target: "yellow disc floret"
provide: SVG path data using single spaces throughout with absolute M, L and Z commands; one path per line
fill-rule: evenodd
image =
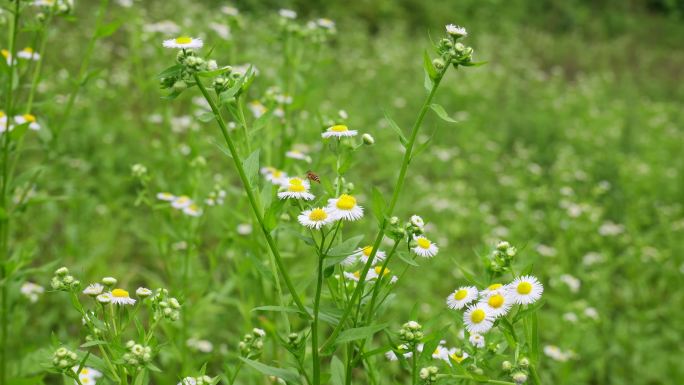
M 488 301 L 489 306 L 493 307 L 494 308 L 499 308 L 503 305 L 505 300 L 503 296 L 499 294 L 498 294 L 491 296 Z
M 313 221 L 321 221 L 325 220 L 328 216 L 328 214 L 324 210 L 320 208 L 316 208 L 311 211 L 309 215 L 309 219 Z
M 177 44 L 181 44 L 186 45 L 184 44 L 189 44 L 192 42 L 192 38 L 186 36 L 182 36 L 175 39 L 175 41 Z
M 498 283 L 496 283 L 491 285 L 487 288 L 490 292 L 491 291 L 498 289 L 502 287 L 502 284 Z
M 431 246 L 431 242 L 428 239 L 424 237 L 421 237 L 416 240 L 418 246 L 422 248 L 423 249 L 427 249 Z
M 471 313 L 470 318 L 473 323 L 478 324 L 482 322 L 485 319 L 486 315 L 485 311 L 481 309 L 476 309 Z
M 336 204 L 337 208 L 344 210 L 350 210 L 356 206 L 356 200 L 353 196 L 346 194 L 342 194 L 338 199 Z
M 34 115 L 30 114 L 24 114 L 23 117 L 27 122 L 31 122 L 32 123 L 36 121 L 36 119 Z
M 369 257 L 371 254 L 373 250 L 373 247 L 371 246 L 366 246 L 362 249 L 362 253 L 367 257 Z
M 129 296 L 129 292 L 123 289 L 117 288 L 111 291 L 112 296 L 119 298 L 128 298 Z
M 523 281 L 518 284 L 516 289 L 519 294 L 527 295 L 528 294 L 532 291 L 532 285 L 528 282 Z
M 464 299 L 467 296 L 468 292 L 466 289 L 460 289 L 453 295 L 454 299 L 459 301 Z
M 330 130 L 334 132 L 344 132 L 348 131 L 348 127 L 345 125 L 335 125 L 331 127 L 330 126 Z

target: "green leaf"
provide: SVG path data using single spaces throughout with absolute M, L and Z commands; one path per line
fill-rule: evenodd
M 400 141 L 405 148 L 408 141 L 403 132 L 396 122 L 385 112 L 385 117 L 389 124 L 390 128 L 391 128 L 396 132 L 399 137 Z
M 459 64 L 462 66 L 469 67 L 476 67 L 484 65 L 488 63 L 488 61 L 483 61 L 479 62 L 473 62 L 463 63 Z
M 429 55 L 427 51 L 428 50 L 424 50 L 424 56 L 423 54 L 424 64 L 424 68 L 426 73 L 429 77 L 431 79 L 435 79 L 437 76 L 437 72 L 433 65 L 432 60 Z
M 335 342 L 339 344 L 366 338 L 370 337 L 376 333 L 386 328 L 387 328 L 388 324 L 384 323 L 384 324 L 373 325 L 355 328 L 345 330 L 339 334 Z
M 79 346 L 82 348 L 91 347 L 91 346 L 104 345 L 108 343 L 106 341 L 98 340 L 92 340 L 94 341 L 89 341 Z
M 199 72 L 197 74 L 198 76 L 208 78 L 212 78 L 220 75 L 230 70 L 232 68 L 229 66 L 224 66 L 224 67 L 209 71 L 205 71 Z
M 441 119 L 447 122 L 452 123 L 458 123 L 456 120 L 452 119 L 441 105 L 437 104 L 431 104 L 430 106 L 437 114 Z
M 306 314 L 298 308 L 293 306 L 281 306 L 269 305 L 267 306 L 263 306 L 257 307 L 252 309 L 252 312 L 259 311 L 278 312 L 293 313 Z
M 107 37 L 113 34 L 119 29 L 123 22 L 119 21 L 115 21 L 101 26 L 97 29 L 96 34 L 96 38 L 99 39 L 106 37 Z
M 386 203 L 384 198 L 381 192 L 373 185 L 372 192 L 372 210 L 374 215 L 379 223 L 383 222 L 384 217 L 384 213 L 386 209 Z
M 300 378 L 296 371 L 274 367 L 266 365 L 256 361 L 251 360 L 246 358 L 240 357 L 243 362 L 249 366 L 265 375 L 270 376 L 274 376 L 295 384 L 301 384 Z
M 177 64 L 167 68 L 155 76 L 159 79 L 169 77 L 174 77 L 178 76 L 182 72 L 183 66 L 179 64 Z
M 420 265 L 408 256 L 402 251 L 397 251 L 397 255 L 401 260 L 410 265 L 416 267 Z
M 259 170 L 259 154 L 260 150 L 257 149 L 253 152 L 243 161 L 243 165 L 244 171 L 249 182 L 252 187 L 256 186 Z
M 331 385 L 344 385 L 345 373 L 345 368 L 341 360 L 337 356 L 333 356 L 331 362 Z
M 215 116 L 212 112 L 203 112 L 197 116 L 198 120 L 199 120 L 202 122 L 206 123 L 211 121 L 214 120 Z
M 358 236 L 352 237 L 345 240 L 328 251 L 327 256 L 344 256 L 349 255 L 355 250 L 359 243 L 363 238 L 363 234 Z
M 538 301 L 533 305 L 521 311 L 516 315 L 514 320 L 513 323 L 516 323 L 524 317 L 540 308 L 544 305 L 545 301 L 544 299 L 541 299 Z

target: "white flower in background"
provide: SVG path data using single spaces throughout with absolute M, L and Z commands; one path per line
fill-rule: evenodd
M 312 200 L 316 197 L 309 192 L 310 187 L 310 183 L 306 180 L 296 177 L 292 177 L 294 178 L 289 178 L 287 183 L 278 194 L 279 199 L 295 199 Z
M 273 167 L 264 167 L 260 169 L 261 174 L 271 183 L 277 185 L 286 186 L 289 180 L 288 175 L 283 171 L 277 169 Z
M 136 295 L 143 298 L 151 296 L 153 293 L 150 289 L 143 287 L 139 287 L 136 291 Z
M 365 264 L 368 260 L 373 251 L 373 248 L 370 244 L 356 251 L 355 255 L 361 263 Z M 386 254 L 383 250 L 378 250 L 375 255 L 372 264 L 373 266 L 385 260 Z
M 425 258 L 429 258 L 433 257 L 438 253 L 439 249 L 437 245 L 432 242 L 426 237 L 421 235 L 422 236 L 414 236 L 414 241 L 416 242 L 416 246 L 411 249 L 414 253 L 420 256 Z
M 578 318 L 576 314 L 572 312 L 567 312 L 562 315 L 563 320 L 564 320 L 571 323 L 576 323 L 578 320 Z
M 452 309 L 461 309 L 473 301 L 478 298 L 478 290 L 473 286 L 463 286 L 456 290 L 446 298 L 446 302 L 448 307 Z
M 339 125 L 334 125 L 330 127 L 324 132 L 320 135 L 324 138 L 337 137 L 337 138 L 348 137 L 352 137 L 357 135 L 358 131 L 354 130 L 350 130 L 346 125 L 337 124 Z
M 210 341 L 202 339 L 191 338 L 186 341 L 186 345 L 192 349 L 204 353 L 211 353 L 213 350 L 213 345 Z
M 31 303 L 37 302 L 40 296 L 44 293 L 45 289 L 41 286 L 37 284 L 30 282 L 26 282 L 22 284 L 20 290 L 21 294 L 28 298 Z
M 455 24 L 449 24 L 447 25 L 446 26 L 446 32 L 450 35 L 458 37 L 464 37 L 468 35 L 466 29 L 462 27 L 454 25 Z
M 249 102 L 248 106 L 254 117 L 258 119 L 259 118 L 265 114 L 268 110 L 260 101 L 256 100 Z
M 594 320 L 598 320 L 599 319 L 599 315 L 597 310 L 593 307 L 587 307 L 584 311 L 584 315 Z
M 469 340 L 469 341 L 474 347 L 479 348 L 483 348 L 485 345 L 485 337 L 479 334 L 475 333 L 470 335 Z
M 86 367 L 81 368 L 80 372 L 78 372 L 79 368 L 77 365 L 71 368 L 76 373 L 78 373 L 79 380 L 82 385 L 95 385 L 98 378 L 102 377 L 102 373 L 94 368 Z M 76 381 L 73 382 L 77 385 Z
M 600 235 L 605 237 L 610 236 L 615 236 L 623 233 L 624 231 L 624 226 L 610 221 L 607 221 L 601 225 L 598 231 Z
M 491 315 L 496 318 L 500 317 L 506 314 L 510 309 L 514 305 L 513 300 L 506 290 L 503 290 L 499 292 L 489 296 L 480 303 L 487 308 L 487 313 Z
M 350 272 L 345 271 L 344 273 L 344 277 L 347 279 L 357 282 L 360 280 L 360 271 Z
M 183 208 L 183 213 L 189 216 L 194 217 L 198 217 L 202 215 L 203 214 L 203 210 L 196 204 L 195 203 L 191 203 L 191 204 Z
M 224 6 L 220 9 L 223 14 L 234 17 L 239 15 L 239 10 L 236 8 L 232 6 Z
M 328 204 L 327 208 L 335 219 L 350 221 L 355 221 L 363 217 L 363 207 L 359 206 L 354 196 L 347 194 L 342 194 L 337 198 L 328 200 Z
M 293 159 L 306 161 L 308 163 L 312 162 L 311 161 L 310 157 L 303 152 L 298 150 L 291 150 L 286 152 L 286 157 Z
M 252 225 L 248 223 L 243 223 L 238 225 L 236 230 L 239 235 L 248 235 L 252 233 Z
M 543 286 L 536 277 L 531 276 L 522 276 L 517 278 L 507 286 L 508 292 L 514 302 L 518 304 L 530 304 L 536 302 L 541 296 L 543 292 Z
M 163 41 L 163 47 L 167 48 L 182 49 L 200 49 L 203 45 L 203 41 L 198 38 L 194 38 L 186 36 L 182 36 L 174 39 L 168 39 Z
M 489 312 L 489 309 L 481 303 L 478 303 L 467 308 L 464 314 L 464 323 L 468 332 L 481 334 L 487 332 L 493 326 L 494 318 Z
M 27 47 L 17 52 L 17 57 L 22 59 L 31 60 L 37 61 L 40 60 L 40 54 L 36 52 L 31 48 Z
M 545 355 L 552 359 L 556 361 L 565 362 L 574 357 L 573 351 L 563 352 L 558 346 L 552 345 L 546 345 L 543 349 Z
M 304 226 L 313 229 L 319 229 L 322 227 L 335 221 L 335 218 L 331 214 L 327 208 L 315 208 L 303 211 L 298 217 L 299 223 Z
M 186 377 L 182 379 L 177 385 L 197 385 L 197 382 L 195 378 L 193 377 Z
M 111 303 L 118 305 L 131 305 L 135 304 L 136 300 L 129 297 L 129 292 L 123 289 L 117 288 L 109 292 L 111 299 Z
M 336 25 L 334 21 L 330 19 L 324 18 L 320 18 L 316 20 L 316 24 L 320 27 L 329 30 L 334 30 Z
M 102 284 L 98 283 L 94 283 L 89 285 L 83 290 L 83 294 L 90 296 L 97 296 L 103 293 L 104 287 Z
M 175 35 L 181 32 L 181 28 L 175 23 L 172 21 L 166 20 L 155 23 L 145 24 L 143 27 L 143 32 L 150 34 L 156 33 L 160 33 L 166 35 Z
M 561 281 L 567 285 L 572 293 L 577 293 L 580 289 L 581 285 L 581 281 L 577 278 L 571 275 L 567 274 L 563 274 L 559 277 Z
M 2 49 L 1 51 L 0 49 L 0 53 L 4 58 L 8 66 L 12 66 L 13 62 L 11 53 L 7 50 L 6 49 Z
M 187 196 L 183 195 L 184 196 L 179 196 L 174 199 L 171 204 L 172 207 L 176 209 L 183 209 L 193 204 L 193 203 L 192 199 Z
M 0 132 L 4 132 L 6 130 L 8 118 L 4 112 L 5 111 L 0 111 Z
M 156 194 L 156 198 L 163 201 L 168 201 L 170 202 L 175 200 L 176 198 L 176 196 L 168 192 L 161 192 Z
M 297 18 L 297 14 L 295 11 L 287 9 L 280 9 L 278 12 L 279 15 L 284 18 L 289 19 L 295 19 Z
M 231 32 L 230 27 L 225 24 L 214 22 L 210 22 L 209 26 L 218 36 L 225 40 L 227 40 L 231 38 Z
M 435 359 L 442 360 L 451 365 L 449 358 L 450 353 L 449 349 L 444 346 L 445 341 L 440 341 L 440 343 L 435 349 L 432 354 L 432 358 Z
M 385 353 L 385 357 L 390 361 L 396 361 L 398 360 L 398 356 L 396 354 L 393 350 L 390 350 Z
M 35 116 L 31 114 L 22 114 L 24 115 L 19 115 L 14 117 L 14 119 L 15 123 L 19 125 L 27 123 L 30 125 L 28 127 L 32 130 L 39 130 L 41 127 L 37 121 Z

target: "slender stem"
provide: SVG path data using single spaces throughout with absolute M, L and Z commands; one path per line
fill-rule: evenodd
M 219 126 L 226 142 L 248 198 L 252 210 L 260 226 L 269 247 L 275 259 L 278 269 L 282 275 L 285 283 L 297 307 L 303 314 L 308 315 L 308 312 L 300 299 L 292 282 L 286 270 L 280 254 L 274 240 L 265 224 L 263 216 L 257 203 L 257 199 L 251 184 L 245 172 L 243 165 L 233 141 L 228 132 L 227 127 L 223 119 L 217 106 L 198 76 L 194 75 L 195 80 L 203 95 L 209 104 L 214 114 L 215 119 Z M 272 272 L 277 275 L 277 271 Z
M 373 292 L 370 303 L 368 308 L 368 312 L 367 317 L 370 322 L 371 317 L 372 319 L 375 304 L 378 295 L 380 291 L 380 278 L 384 276 L 387 266 L 391 258 L 395 253 L 401 241 L 396 241 L 393 247 L 390 251 L 381 268 L 381 270 L 378 276 L 378 281 L 373 288 Z
M 389 206 L 385 212 L 385 218 L 391 217 L 398 200 L 399 195 L 405 181 L 406 175 L 412 156 L 412 151 L 419 131 L 427 111 L 435 95 L 439 85 L 451 63 L 446 63 L 445 67 L 438 74 L 434 81 L 430 92 L 423 104 L 421 108 L 418 116 L 412 128 L 403 158 L 401 167 Z M 387 219 L 383 219 L 377 236 L 374 242 L 371 254 L 361 273 L 359 282 L 338 323 L 330 336 L 320 349 L 324 350 L 330 346 L 342 329 L 353 308 L 354 304 L 359 298 L 363 292 L 365 279 L 382 240 L 387 226 Z
M 438 379 L 445 378 L 463 379 L 464 380 L 476 381 L 484 383 L 500 385 L 516 385 L 512 382 L 502 381 L 489 379 L 485 381 L 480 380 L 476 380 L 473 378 L 467 375 L 447 374 L 438 374 L 437 377 Z
M 418 374 L 417 364 L 418 364 L 417 350 L 415 346 L 412 349 L 412 385 L 416 385 L 417 384 Z
M 313 378 L 313 385 L 320 385 L 320 367 L 321 363 L 319 355 L 318 344 L 319 314 L 319 310 L 321 297 L 323 277 L 323 264 L 325 255 L 322 251 L 324 238 L 319 253 L 318 260 L 317 279 L 314 303 L 313 308 L 312 338 L 311 343 L 312 348 Z
M 238 362 L 232 377 L 230 380 L 230 385 L 233 385 L 237 377 L 237 376 L 240 371 L 244 362 L 240 361 Z

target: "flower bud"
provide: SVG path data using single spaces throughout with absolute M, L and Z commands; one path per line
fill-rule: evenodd
M 520 359 L 519 364 L 522 368 L 526 368 L 530 366 L 529 365 L 530 363 L 528 358 L 526 357 L 524 357 Z
M 60 276 L 65 276 L 67 275 L 69 271 L 68 268 L 64 267 L 61 267 L 55 271 L 55 275 Z
M 119 281 L 115 278 L 111 277 L 105 277 L 102 279 L 102 283 L 108 286 L 114 286 Z
M 434 67 L 438 70 L 440 70 L 444 69 L 445 65 L 444 61 L 442 59 L 438 58 L 435 58 L 432 63 Z
M 522 384 L 526 382 L 528 377 L 527 376 L 525 373 L 521 372 L 517 372 L 512 375 L 512 377 L 513 381 L 517 384 Z
M 372 135 L 366 133 L 362 135 L 362 139 L 364 144 L 369 146 L 375 144 L 375 140 Z

